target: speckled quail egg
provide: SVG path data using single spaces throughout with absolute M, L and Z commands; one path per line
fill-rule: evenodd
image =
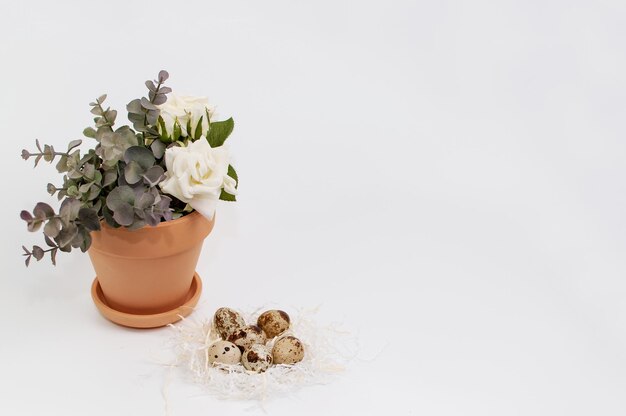
M 257 324 L 265 333 L 269 339 L 273 338 L 285 332 L 290 327 L 290 319 L 287 313 L 281 310 L 269 310 L 258 316 Z
M 266 336 L 262 329 L 255 325 L 247 325 L 236 330 L 228 337 L 228 341 L 229 341 L 237 345 L 242 352 L 246 349 L 250 348 L 253 344 L 265 344 L 267 340 Z
M 242 356 L 242 360 L 241 361 L 244 367 L 248 370 L 253 371 L 258 373 L 266 371 L 271 365 L 273 360 L 272 355 L 267 347 L 263 345 L 259 344 L 254 344 L 248 349 L 246 349 Z
M 238 347 L 234 344 L 228 341 L 221 340 L 212 344 L 208 349 L 208 359 L 210 364 L 216 363 L 229 364 L 238 364 L 241 359 L 241 352 Z
M 301 361 L 304 357 L 304 346 L 300 340 L 292 336 L 285 336 L 276 341 L 272 350 L 273 359 L 275 364 L 294 364 Z
M 226 340 L 236 330 L 241 327 L 245 326 L 245 322 L 242 316 L 236 311 L 232 309 L 226 307 L 222 307 L 215 312 L 214 319 L 215 328 L 223 339 Z

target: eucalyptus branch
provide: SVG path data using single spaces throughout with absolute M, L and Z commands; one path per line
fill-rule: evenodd
M 51 163 L 58 156 L 69 156 L 69 152 L 57 152 L 52 145 L 44 144 L 43 150 L 37 138 L 36 141 L 36 146 L 39 151 L 37 152 L 31 152 L 26 149 L 22 149 L 21 156 L 24 160 L 28 160 L 31 157 L 35 157 L 35 162 L 34 166 L 37 166 L 39 162 L 42 158 L 46 161 Z
M 114 123 L 114 120 L 109 120 L 108 115 L 107 117 L 107 112 L 114 111 L 116 111 L 109 108 L 105 111 L 100 102 L 97 102 L 95 107 L 99 109 L 101 116 L 111 130 Z
M 24 251 L 23 256 L 25 256 L 25 265 L 28 267 L 33 256 L 38 262 L 44 257 L 46 253 L 50 253 L 51 260 L 54 266 L 56 263 L 56 255 L 60 247 L 51 240 L 46 237 L 46 243 L 52 248 L 46 249 L 42 249 L 39 245 L 34 245 L 30 251 L 24 245 L 22 247 Z
M 154 108 L 158 110 L 155 104 L 155 100 L 159 97 L 160 90 L 165 81 L 168 78 L 159 76 L 154 92 L 150 91 L 149 96 L 149 102 Z M 144 120 L 144 125 L 148 126 L 151 123 L 148 123 L 148 112 L 145 113 Z M 146 132 L 142 132 L 143 139 L 145 144 L 146 138 Z M 153 85 L 155 84 L 150 84 Z
M 171 93 L 171 88 L 162 85 L 169 77 L 167 71 L 161 70 L 158 75 L 158 79 L 154 81 L 148 80 L 145 84 L 149 91 L 148 98 L 144 97 L 132 100 L 127 106 L 129 120 L 133 123 L 135 130 L 141 133 L 140 137 L 143 142 L 141 145 L 147 145 L 149 140 L 159 138 L 158 126 L 160 111 L 158 105 L 164 104 L 167 100 L 166 94 Z

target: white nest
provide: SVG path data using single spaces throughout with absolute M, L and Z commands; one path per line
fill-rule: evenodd
M 212 395 L 221 399 L 258 400 L 262 401 L 280 395 L 294 392 L 305 386 L 328 383 L 336 375 L 342 372 L 348 362 L 356 352 L 353 348 L 351 335 L 334 325 L 319 326 L 312 317 L 317 310 L 306 310 L 292 316 L 290 329 L 284 335 L 292 335 L 304 342 L 305 354 L 303 361 L 293 365 L 273 365 L 265 372 L 260 374 L 248 371 L 241 365 L 208 364 L 208 347 L 219 338 L 210 318 L 200 322 L 186 319 L 172 326 L 176 333 L 173 343 L 176 354 L 175 366 L 183 370 L 195 382 L 201 385 Z M 261 309 L 251 313 L 241 313 L 247 323 L 255 323 Z M 271 349 L 276 339 L 268 340 L 267 346 Z

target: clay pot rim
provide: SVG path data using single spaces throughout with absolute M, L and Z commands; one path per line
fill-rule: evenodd
M 170 226 L 177 225 L 190 220 L 201 214 L 197 211 L 194 211 L 179 218 L 167 221 L 161 221 L 158 225 L 154 226 L 146 225 L 145 226 L 135 230 L 130 230 L 126 227 L 122 226 L 115 228 L 107 224 L 105 220 L 101 220 L 101 227 L 106 228 L 110 230 L 122 232 L 128 232 L 132 233 L 147 229 L 162 229 Z M 207 220 L 212 222 L 215 218 L 215 213 L 211 220 L 207 219 Z

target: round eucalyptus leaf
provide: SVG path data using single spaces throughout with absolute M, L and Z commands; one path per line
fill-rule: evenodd
M 57 190 L 56 186 L 51 183 L 48 183 L 47 187 L 47 191 L 50 195 L 54 195 L 54 194 Z
M 42 259 L 44 255 L 45 254 L 43 249 L 41 247 L 37 246 L 33 246 L 32 250 L 32 254 L 36 259 L 38 261 Z
M 164 156 L 166 148 L 166 145 L 160 140 L 155 140 L 150 146 L 151 151 L 152 150 L 153 154 L 156 159 L 160 159 Z
M 79 192 L 82 194 L 88 193 L 89 192 L 92 185 L 92 183 L 85 183 L 79 187 Z
M 35 207 L 33 211 L 34 216 L 37 218 L 41 219 L 55 215 L 55 213 L 53 209 L 48 204 L 41 202 L 39 202 Z
M 163 104 L 167 101 L 167 97 L 163 94 L 156 94 L 153 100 L 153 102 L 155 105 L 159 105 Z
M 153 166 L 156 160 L 151 150 L 145 147 L 141 146 L 134 146 L 127 148 L 124 154 L 124 161 L 127 163 L 134 161 L 138 163 L 142 167 L 144 171 L 148 169 Z
M 128 103 L 126 107 L 128 112 L 131 114 L 139 115 L 143 115 L 144 111 L 142 107 L 141 106 L 141 102 L 139 99 L 135 99 Z
M 148 192 L 144 192 L 146 193 L 141 194 L 135 203 L 135 208 L 136 208 L 143 211 L 144 210 L 150 207 L 154 204 L 155 200 L 154 196 Z
M 78 233 L 78 228 L 74 224 L 70 224 L 61 230 L 56 238 L 57 244 L 61 247 L 65 247 L 71 244 L 71 243 Z
M 84 207 L 79 210 L 78 217 L 82 225 L 89 231 L 96 231 L 100 229 L 100 223 L 99 218 L 97 212 L 89 208 Z
M 61 205 L 60 210 L 59 208 L 60 215 L 64 223 L 67 225 L 78 216 L 78 213 L 81 207 L 81 202 L 74 198 L 66 198 Z
M 128 184 L 134 185 L 141 180 L 143 175 L 145 171 L 136 161 L 131 161 L 124 167 L 124 176 Z
M 123 226 L 129 226 L 134 223 L 135 216 L 133 207 L 127 203 L 122 203 L 117 206 L 117 209 L 114 210 L 113 215 L 114 220 L 119 224 Z
M 128 186 L 121 186 L 112 190 L 109 194 L 106 199 L 106 204 L 109 209 L 115 212 L 117 210 L 121 207 L 127 205 L 131 206 L 134 205 L 135 199 L 135 194 L 132 189 Z
M 44 232 L 45 236 L 52 238 L 53 238 L 57 237 L 62 227 L 62 221 L 58 218 L 54 218 L 50 220 L 49 220 L 44 227 Z
M 153 187 L 159 183 L 163 177 L 165 173 L 164 169 L 160 165 L 155 165 L 146 171 L 143 176 L 144 180 L 148 186 Z
M 22 210 L 20 214 L 20 218 L 25 221 L 29 221 L 33 220 L 33 216 L 28 211 L 24 210 Z
M 157 107 L 146 98 L 144 97 L 142 97 L 140 102 L 142 107 L 147 110 L 158 110 L 158 107 Z

